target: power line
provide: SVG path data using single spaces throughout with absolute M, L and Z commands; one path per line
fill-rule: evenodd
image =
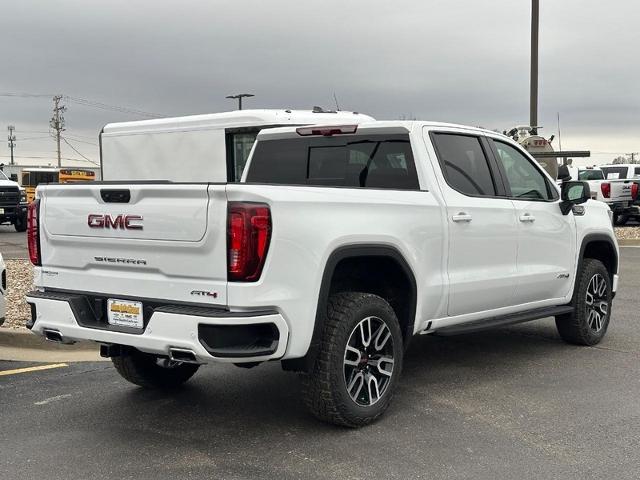
M 81 140 L 71 137 L 67 136 L 67 138 L 69 138 L 75 142 L 81 143 L 89 145 L 96 147 L 99 147 L 99 144 L 91 142 L 89 142 Z
M 32 93 L 0 92 L 0 97 L 38 98 L 46 98 L 54 96 L 58 96 L 63 97 L 66 101 L 75 103 L 84 106 L 130 114 L 151 118 L 161 118 L 167 116 L 161 114 L 149 112 L 133 108 L 109 104 L 83 98 L 66 95 L 36 94 Z
M 48 136 L 29 137 L 24 137 L 20 138 L 21 141 L 32 140 L 44 139 L 47 138 L 47 139 L 50 138 L 50 135 L 46 135 Z
M 160 114 L 149 112 L 144 111 L 127 107 L 118 106 L 76 97 L 68 96 L 64 97 L 69 101 L 82 105 L 101 109 L 115 111 L 123 113 L 127 113 L 142 116 L 153 118 L 160 118 L 164 116 Z
M 83 158 L 91 163 L 96 164 L 94 165 L 98 165 L 100 164 L 96 162 L 92 160 L 91 160 L 76 149 L 65 137 L 61 137 L 64 142 L 75 152 Z
M 24 155 L 26 156 L 15 156 L 16 159 L 41 159 L 50 160 L 54 162 L 56 161 L 56 157 L 46 156 L 28 156 Z M 61 157 L 63 160 L 85 162 L 89 160 L 86 160 L 78 158 L 66 157 Z M 0 155 L 0 158 L 10 158 L 10 155 Z M 95 162 L 88 161 L 91 163 L 95 165 Z
M 47 98 L 52 96 L 52 94 L 42 94 L 24 93 L 2 92 L 0 92 L 0 96 L 7 97 L 11 97 L 32 98 Z

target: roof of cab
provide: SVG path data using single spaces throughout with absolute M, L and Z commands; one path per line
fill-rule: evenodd
M 414 120 L 410 121 L 401 120 L 389 121 L 379 121 L 373 120 L 359 123 L 356 133 L 368 130 L 384 130 L 385 133 L 407 133 L 415 128 L 426 127 L 436 129 L 438 128 L 470 131 L 508 138 L 503 133 L 490 130 L 479 127 L 474 127 L 465 125 L 449 123 L 429 121 L 418 121 Z M 261 131 L 258 137 L 272 139 L 289 136 L 297 131 L 295 126 L 285 126 Z M 318 126 L 322 126 L 322 123 L 317 123 Z M 358 122 L 350 122 L 353 124 Z
M 334 112 L 317 112 L 309 110 L 253 109 L 217 113 L 186 116 L 107 124 L 102 131 L 106 135 L 126 133 L 141 133 L 167 131 L 204 129 L 211 128 L 232 128 L 237 127 L 282 124 L 307 124 L 344 122 L 359 123 L 373 121 L 373 117 L 355 112 L 340 111 Z

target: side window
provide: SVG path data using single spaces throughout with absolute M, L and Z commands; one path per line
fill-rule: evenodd
M 506 175 L 510 188 L 512 197 L 515 198 L 541 200 L 552 200 L 554 197 L 545 176 L 534 165 L 531 160 L 526 157 L 515 148 L 505 143 L 498 141 L 493 141 L 498 154 L 498 160 L 502 165 Z
M 639 178 L 640 176 L 640 167 L 634 167 L 634 178 Z
M 496 196 L 496 191 L 487 158 L 478 137 L 465 135 L 434 133 L 433 139 L 446 181 L 453 188 L 463 194 L 474 196 Z
M 231 149 L 230 153 L 232 158 L 232 163 L 231 167 L 233 171 L 232 181 L 236 182 L 240 181 L 241 177 L 249 155 L 258 133 L 257 129 L 255 132 L 235 133 L 231 134 L 231 145 L 227 148 Z

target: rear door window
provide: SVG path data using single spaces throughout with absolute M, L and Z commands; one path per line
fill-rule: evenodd
M 305 185 L 418 190 L 419 186 L 414 160 L 408 135 L 360 135 L 279 139 L 259 141 L 256 146 L 247 176 L 247 182 L 299 185 Z
M 480 138 L 476 136 L 442 133 L 434 133 L 432 136 L 445 178 L 449 186 L 461 193 L 472 196 L 496 196 L 496 189 L 489 165 L 487 157 L 481 144 Z

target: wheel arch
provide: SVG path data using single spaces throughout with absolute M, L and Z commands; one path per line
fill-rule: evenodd
M 614 240 L 609 235 L 597 233 L 593 233 L 585 236 L 582 241 L 579 254 L 577 272 L 580 272 L 585 258 L 590 258 L 597 259 L 603 262 L 609 273 L 611 281 L 613 281 L 613 275 L 617 274 L 619 262 L 618 253 Z
M 413 271 L 403 255 L 396 247 L 383 244 L 352 244 L 338 247 L 331 253 L 326 261 L 319 290 L 313 333 L 307 353 L 303 358 L 282 361 L 284 370 L 308 371 L 312 364 L 319 347 L 329 296 L 334 291 L 336 276 L 338 269 L 347 262 L 352 261 L 361 262 L 365 259 L 378 259 L 393 265 L 398 269 L 395 273 L 402 272 L 407 286 L 407 292 L 406 312 L 401 312 L 404 318 L 400 318 L 399 312 L 394 308 L 398 317 L 406 346 L 412 336 L 415 323 L 417 300 L 417 285 Z

